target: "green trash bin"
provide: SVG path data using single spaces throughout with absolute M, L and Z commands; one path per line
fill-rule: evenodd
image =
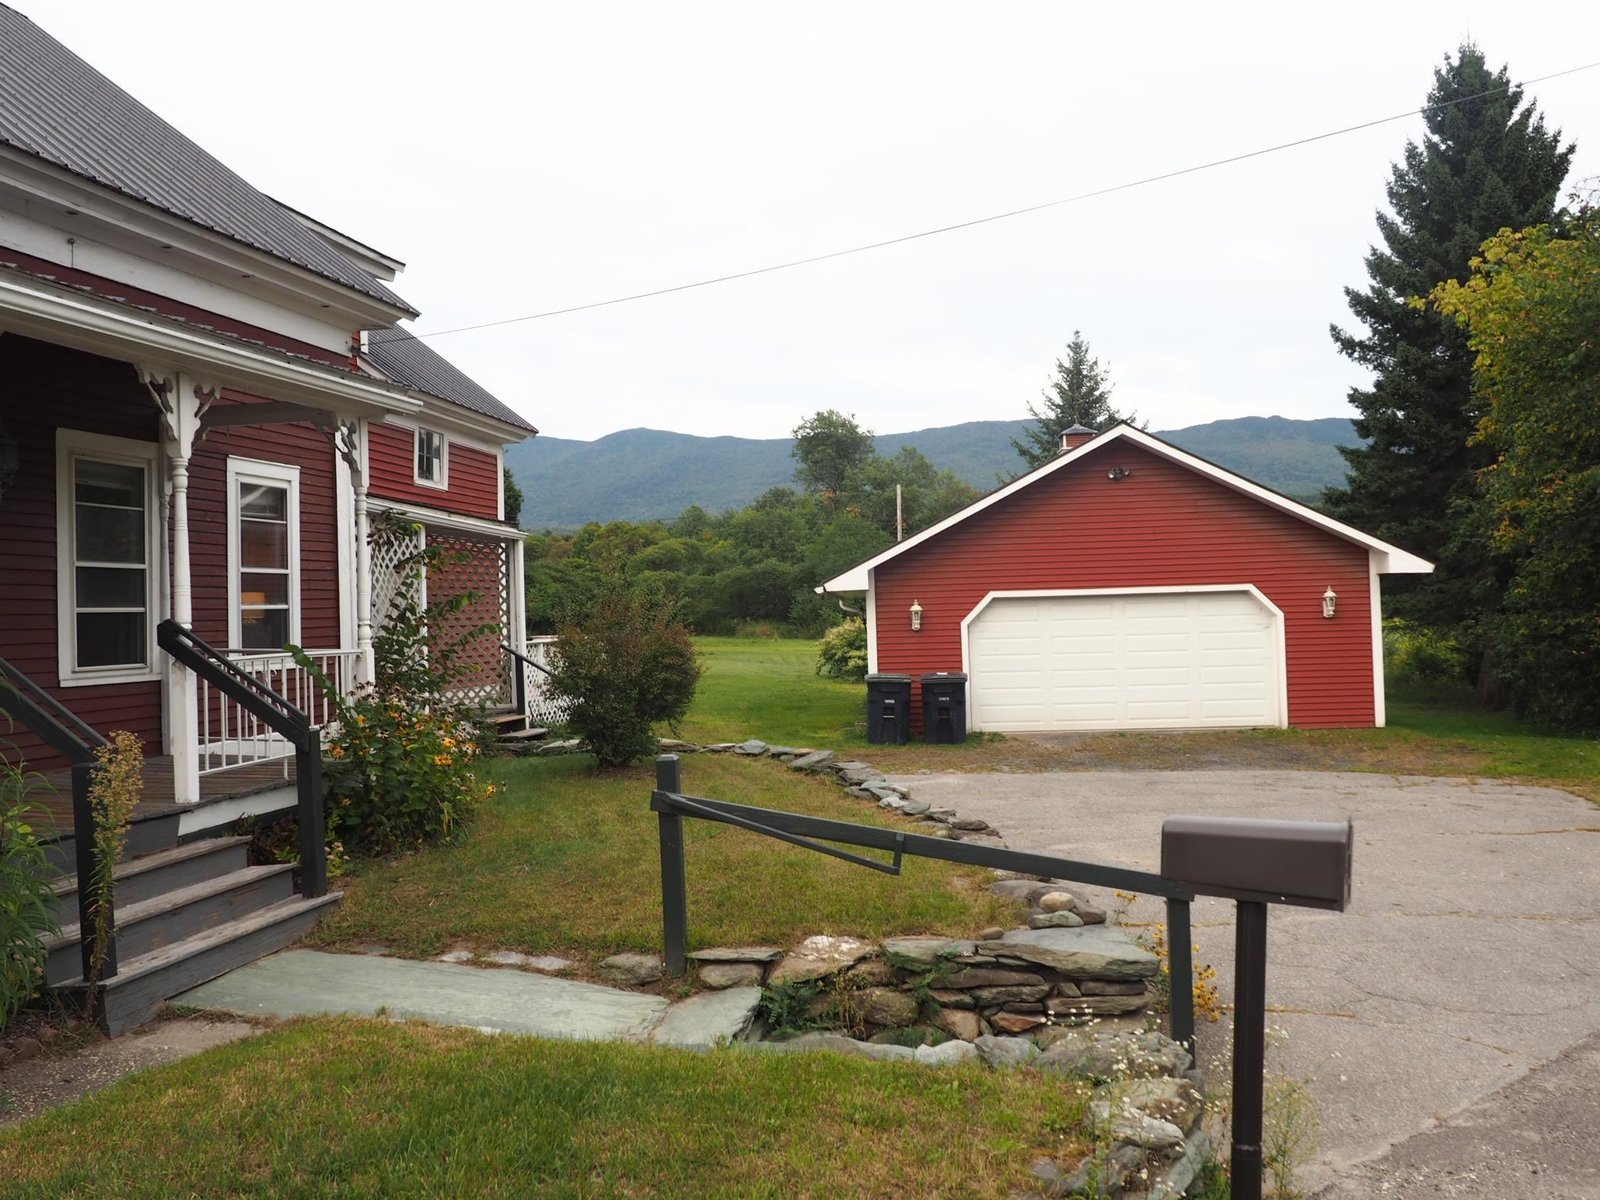
M 921 675 L 921 686 L 924 741 L 928 743 L 960 743 L 965 741 L 967 733 L 966 702 L 967 674 L 960 672 L 935 672 Z
M 912 676 L 900 674 L 870 674 L 866 677 L 867 687 L 867 740 L 873 744 L 906 744 L 910 738 L 910 705 Z

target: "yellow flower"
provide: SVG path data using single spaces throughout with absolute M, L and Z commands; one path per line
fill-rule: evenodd
M 436 765 L 445 766 L 452 765 L 453 759 L 448 755 L 441 754 L 434 757 L 434 761 Z

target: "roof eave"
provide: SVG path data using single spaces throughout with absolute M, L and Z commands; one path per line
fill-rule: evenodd
M 1134 444 L 1344 540 L 1365 548 L 1372 556 L 1377 574 L 1431 574 L 1433 563 L 1362 532 L 1129 425 L 1120 424 L 1084 443 L 1063 453 L 932 526 L 824 583 L 818 591 L 866 591 L 872 570 L 997 503 L 1116 440 L 1131 440 Z
M 308 404 L 373 418 L 418 412 L 421 402 L 393 386 L 282 352 L 229 339 L 156 315 L 33 279 L 0 276 L 0 331 L 33 337 L 134 364 L 171 367 L 192 372 L 207 382 L 283 401 Z

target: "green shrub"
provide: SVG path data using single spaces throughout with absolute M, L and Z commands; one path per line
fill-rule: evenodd
M 657 589 L 631 589 L 615 581 L 607 585 L 588 611 L 563 623 L 554 665 L 552 687 L 572 702 L 568 726 L 603 768 L 621 766 L 657 750 L 653 725 L 660 721 L 675 726 L 691 704 L 701 670 L 687 627 L 678 619 L 677 604 Z
M 374 638 L 375 681 L 344 697 L 301 650 L 293 648 L 297 661 L 313 673 L 338 710 L 337 726 L 325 745 L 328 800 L 328 832 L 336 857 L 382 854 L 451 839 L 459 833 L 494 787 L 477 778 L 471 766 L 480 753 L 476 706 L 463 704 L 452 696 L 452 685 L 475 667 L 466 652 L 483 638 L 499 632 L 495 624 L 480 625 L 449 639 L 429 632 L 456 627 L 454 618 L 477 599 L 470 592 L 422 606 L 420 582 L 430 567 L 445 563 L 449 556 L 434 548 L 403 557 L 397 565 L 398 584 L 382 627 Z M 409 534 L 407 528 L 374 525 L 374 541 Z
M 1397 682 L 1463 681 L 1467 675 L 1467 657 L 1456 639 L 1446 632 L 1409 622 L 1401 618 L 1388 618 L 1383 623 L 1383 643 L 1386 677 Z
M 819 643 L 817 673 L 829 678 L 858 682 L 863 681 L 867 673 L 867 633 L 864 619 L 852 617 L 835 626 L 824 635 Z
M 51 889 L 49 864 L 30 821 L 31 810 L 23 797 L 29 776 L 21 765 L 0 757 L 0 1030 L 31 999 L 44 977 L 46 954 L 44 939 L 57 931 L 50 915 Z

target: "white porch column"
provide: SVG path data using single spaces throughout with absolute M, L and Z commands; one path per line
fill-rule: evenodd
M 524 562 L 524 542 L 520 537 L 515 541 L 506 544 L 506 607 L 508 627 L 505 631 L 505 642 L 519 653 L 527 655 L 526 618 L 526 592 Z M 537 674 L 519 660 L 512 659 L 512 668 L 524 678 L 526 707 L 530 715 L 535 691 L 540 684 L 533 676 Z
M 339 423 L 336 443 L 349 471 L 353 487 L 353 511 L 355 530 L 355 594 L 357 651 L 357 683 L 371 683 L 376 676 L 373 654 L 372 590 L 367 474 L 365 467 L 364 421 L 352 420 Z
M 161 410 L 167 471 L 166 486 L 170 509 L 171 571 L 170 590 L 172 619 L 187 628 L 193 625 L 193 600 L 188 502 L 189 463 L 201 432 L 201 418 L 218 395 L 217 386 L 197 383 L 193 377 L 178 371 L 141 365 L 137 370 Z M 198 686 L 194 673 L 168 656 L 163 661 L 166 695 L 165 750 L 173 759 L 175 801 L 194 804 L 200 799 Z

